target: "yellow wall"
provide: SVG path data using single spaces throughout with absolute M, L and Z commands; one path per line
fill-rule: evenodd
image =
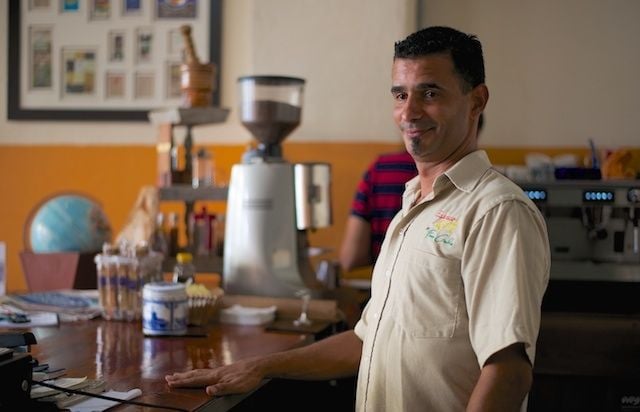
M 7 242 L 8 292 L 26 290 L 26 284 L 19 258 L 19 252 L 24 249 L 23 231 L 30 212 L 44 198 L 58 192 L 75 191 L 86 193 L 100 201 L 110 221 L 115 234 L 121 229 L 142 186 L 155 184 L 156 157 L 155 148 L 148 146 L 0 146 L 0 200 L 0 241 Z M 400 146 L 396 144 L 381 143 L 285 143 L 284 154 L 290 162 L 329 162 L 332 166 L 332 186 L 334 221 L 333 226 L 310 234 L 311 245 L 334 248 L 334 253 L 328 257 L 335 257 L 341 241 L 342 232 L 356 184 L 365 169 L 377 154 L 398 150 Z M 587 150 L 582 148 L 563 148 L 537 149 L 523 148 L 486 148 L 494 164 L 523 164 L 525 154 L 533 150 L 551 155 L 573 153 L 582 156 L 587 155 Z M 218 176 L 223 180 L 227 179 L 232 164 L 238 162 L 244 149 L 242 146 L 208 146 L 215 156 Z M 162 203 L 162 211 L 184 211 L 180 203 Z M 224 204 L 213 204 L 214 210 L 224 211 Z
M 121 229 L 141 187 L 155 183 L 156 157 L 154 146 L 0 146 L 0 200 L 0 241 L 7 242 L 7 291 L 12 292 L 26 290 L 26 284 L 19 258 L 19 252 L 24 249 L 23 230 L 30 213 L 44 198 L 56 193 L 67 191 L 83 192 L 100 201 L 116 234 Z M 348 213 L 349 204 L 357 181 L 368 164 L 378 153 L 396 150 L 399 146 L 391 144 L 327 144 L 321 143 L 299 144 L 285 144 L 285 156 L 292 162 L 316 161 L 332 163 L 334 224 L 331 228 L 320 230 L 310 235 L 312 245 L 338 247 L 344 222 Z M 238 162 L 244 148 L 240 146 L 210 146 L 216 157 L 217 174 L 223 179 L 228 176 L 232 164 Z M 161 206 L 163 211 L 182 211 L 182 205 L 172 202 Z

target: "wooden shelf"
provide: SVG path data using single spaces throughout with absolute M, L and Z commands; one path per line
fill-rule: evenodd
M 217 256 L 197 256 L 197 255 L 193 257 L 193 262 L 196 268 L 196 272 L 201 273 L 217 273 L 221 274 L 223 269 L 223 261 L 221 257 Z M 165 258 L 162 264 L 162 268 L 163 272 L 168 273 L 172 273 L 176 262 L 176 258 Z
M 226 108 L 216 107 L 176 108 L 155 110 L 148 113 L 149 122 L 156 125 L 163 124 L 168 124 L 190 126 L 219 123 L 225 122 L 230 110 Z
M 227 199 L 228 187 L 224 186 L 220 187 L 215 186 L 194 188 L 190 185 L 186 184 L 179 184 L 160 188 L 159 189 L 159 196 L 161 201 L 174 201 L 193 202 L 201 200 L 223 201 Z

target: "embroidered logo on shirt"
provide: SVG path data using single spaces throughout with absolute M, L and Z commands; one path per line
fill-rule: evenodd
M 431 226 L 427 227 L 426 231 L 425 238 L 430 239 L 437 243 L 441 243 L 450 247 L 454 245 L 455 240 L 452 235 L 458 224 L 457 218 L 449 215 L 442 211 L 436 212 L 436 218 Z

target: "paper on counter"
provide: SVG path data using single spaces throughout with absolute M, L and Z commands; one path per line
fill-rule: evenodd
M 64 389 L 80 389 L 87 380 L 87 376 L 79 378 L 59 378 L 52 380 L 45 381 L 46 382 Z M 60 390 L 55 389 L 35 384 L 34 384 L 31 389 L 30 395 L 32 399 L 38 398 L 61 392 Z
M 100 412 L 119 404 L 119 402 L 106 400 L 97 398 L 91 398 L 68 407 L 71 412 Z M 100 394 L 100 395 L 112 397 L 124 400 L 134 399 L 142 394 L 142 392 L 138 387 L 127 392 L 122 392 L 111 390 Z

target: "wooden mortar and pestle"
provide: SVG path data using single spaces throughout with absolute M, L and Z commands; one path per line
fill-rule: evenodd
M 206 107 L 212 105 L 212 93 L 214 90 L 215 65 L 212 63 L 200 63 L 196 53 L 191 34 L 191 28 L 188 24 L 180 27 L 185 46 L 185 62 L 180 66 L 181 74 L 182 107 Z

